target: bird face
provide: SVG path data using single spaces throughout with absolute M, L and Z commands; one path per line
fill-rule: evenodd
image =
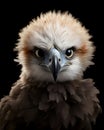
M 60 74 L 65 72 L 65 71 L 67 72 L 68 67 L 72 64 L 71 60 L 74 55 L 75 48 L 73 47 L 69 48 L 66 50 L 61 50 L 55 47 L 52 47 L 51 49 L 47 51 L 48 50 L 44 50 L 39 48 L 34 48 L 33 51 L 33 55 L 36 59 L 37 57 L 38 65 L 40 66 L 41 70 L 47 73 L 51 74 L 51 76 L 53 76 L 54 81 L 57 81 L 58 75 L 62 75 Z
M 94 48 L 91 41 L 90 40 L 90 36 L 85 28 L 81 26 L 80 22 L 79 22 L 69 14 L 64 14 L 52 12 L 48 13 L 44 15 L 40 15 L 42 16 L 36 20 L 34 20 L 26 27 L 22 30 L 20 34 L 20 38 L 16 48 L 18 51 L 18 60 L 19 62 L 22 66 L 22 70 L 21 77 L 23 78 L 27 78 L 31 77 L 34 81 L 38 80 L 39 81 L 56 82 L 60 82 L 78 79 L 82 77 L 84 69 L 85 70 L 92 63 L 91 61 Z
M 32 49 L 31 49 L 27 51 L 27 49 L 24 49 L 24 51 L 21 51 L 20 56 L 22 58 L 23 66 L 22 70 L 23 74 L 27 75 L 27 77 L 31 77 L 38 81 L 42 81 L 57 82 L 61 82 L 65 81 L 78 79 L 81 78 L 83 69 L 84 69 L 83 64 L 83 62 L 81 62 L 81 58 L 83 58 L 83 55 L 82 57 L 80 56 L 81 54 L 79 53 L 80 49 L 77 49 L 76 46 L 72 46 L 67 48 L 66 47 L 62 49 L 62 48 L 56 46 L 57 43 L 51 45 L 50 49 L 45 48 L 38 46 L 33 46 Z M 22 57 L 23 55 L 23 59 Z

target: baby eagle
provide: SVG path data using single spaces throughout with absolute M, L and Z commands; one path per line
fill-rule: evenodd
M 93 55 L 95 48 L 91 40 L 91 36 L 89 34 L 87 29 L 76 19 L 69 13 L 55 12 L 54 11 L 41 14 L 37 19 L 33 19 L 25 28 L 23 28 L 19 34 L 19 39 L 15 49 L 18 53 L 17 60 L 21 66 L 21 72 L 19 80 L 13 85 L 10 92 L 8 96 L 3 97 L 0 102 L 0 130 L 37 130 L 91 130 L 93 123 L 95 123 L 97 117 L 101 109 L 97 95 L 99 91 L 94 85 L 93 79 L 83 79 L 83 73 L 86 69 L 92 62 Z

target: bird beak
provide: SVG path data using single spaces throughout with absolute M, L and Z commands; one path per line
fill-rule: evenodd
M 50 67 L 49 67 L 52 73 L 53 77 L 56 82 L 58 74 L 58 73 L 61 67 L 60 63 L 60 59 L 56 56 L 54 55 L 51 60 L 51 62 Z

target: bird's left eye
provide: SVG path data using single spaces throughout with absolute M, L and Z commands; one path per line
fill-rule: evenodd
M 43 57 L 44 55 L 44 51 L 41 49 L 36 49 L 35 51 L 35 55 L 38 57 Z
M 67 49 L 65 53 L 66 57 L 67 58 L 71 58 L 73 56 L 74 52 L 73 48 L 68 48 L 70 49 Z

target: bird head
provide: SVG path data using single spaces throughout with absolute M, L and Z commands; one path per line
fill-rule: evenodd
M 57 82 L 62 82 L 72 80 L 80 79 L 83 75 L 83 71 L 85 71 L 88 66 L 92 64 L 92 58 L 94 50 L 94 47 L 91 41 L 91 37 L 89 34 L 87 29 L 76 19 L 70 14 L 65 12 L 66 13 L 57 12 L 57 13 L 53 11 L 54 12 L 48 12 L 44 14 L 41 14 L 40 17 L 36 17 L 38 18 L 32 20 L 29 24 L 20 31 L 19 36 L 18 42 L 16 48 L 18 52 L 18 56 L 17 58 L 18 62 L 22 65 L 21 78 L 31 78 L 35 80 L 33 81 L 38 81 Z

